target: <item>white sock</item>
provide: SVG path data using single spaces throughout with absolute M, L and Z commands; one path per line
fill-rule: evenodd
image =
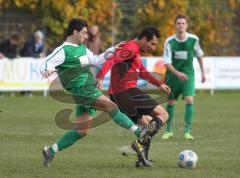
M 52 145 L 52 148 L 55 153 L 59 152 L 59 150 L 57 144 L 56 143 Z
M 134 124 L 133 126 L 132 124 L 132 126 L 129 130 L 134 133 L 135 133 L 135 132 L 138 128 L 138 126 Z

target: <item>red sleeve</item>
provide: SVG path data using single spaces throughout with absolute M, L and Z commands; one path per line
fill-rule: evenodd
M 132 59 L 135 57 L 137 52 L 135 48 L 130 45 L 126 44 L 126 45 L 121 48 L 123 49 L 119 49 L 114 52 L 116 53 L 114 53 L 106 60 L 101 68 L 97 74 L 96 78 L 103 80 L 105 76 L 110 69 L 113 65 L 122 61 Z
M 113 65 L 115 60 L 115 57 L 113 56 L 111 57 L 106 60 L 97 74 L 96 77 L 97 78 L 101 80 L 103 80 L 105 76 L 109 70 Z M 112 54 L 115 55 L 115 54 L 116 53 Z
M 148 72 L 142 63 L 141 64 L 141 68 L 140 77 L 145 80 L 158 87 L 163 83 L 159 81 L 161 80 L 156 79 L 153 75 Z

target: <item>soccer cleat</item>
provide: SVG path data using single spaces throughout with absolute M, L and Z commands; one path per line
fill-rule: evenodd
M 45 167 L 50 167 L 52 161 L 54 157 L 50 154 L 50 147 L 49 146 L 45 146 L 45 148 L 44 146 L 42 150 L 43 156 L 43 163 Z
M 166 131 L 166 133 L 165 131 L 161 138 L 164 139 L 168 139 L 172 137 L 173 135 L 173 133 L 171 132 Z
M 145 151 L 142 145 L 143 144 L 140 144 L 138 140 L 137 140 L 133 142 L 131 146 L 134 151 L 136 151 L 138 158 L 139 161 L 142 162 L 145 167 L 150 167 L 152 166 L 151 162 L 146 159 L 145 155 Z
M 188 140 L 193 140 L 195 138 L 188 132 L 187 131 L 184 135 L 184 138 Z

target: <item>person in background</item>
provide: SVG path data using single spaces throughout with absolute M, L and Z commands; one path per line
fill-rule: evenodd
M 44 44 L 44 36 L 42 32 L 42 31 L 39 30 L 34 33 L 34 37 L 29 40 L 25 43 L 23 48 L 20 53 L 22 55 L 20 56 L 26 57 L 41 58 L 46 56 L 46 52 Z
M 7 58 L 11 60 L 17 57 L 18 57 L 19 53 L 18 49 L 19 45 L 19 38 L 18 34 L 12 34 L 9 39 L 5 40 L 4 39 L 1 43 L 0 41 L 0 59 L 5 58 Z
M 99 31 L 99 27 L 97 25 L 93 25 L 93 26 L 89 28 L 89 38 L 87 43 L 87 47 L 95 54 L 98 55 L 102 53 L 104 51 L 103 48 L 101 40 Z

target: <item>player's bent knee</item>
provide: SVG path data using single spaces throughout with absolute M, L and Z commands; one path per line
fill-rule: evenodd
M 163 112 L 162 121 L 164 125 L 167 121 L 169 117 L 169 115 L 167 111 L 165 109 Z
M 87 130 L 77 130 L 78 133 L 83 137 L 87 136 L 89 131 L 89 129 L 85 129 Z
M 187 97 L 185 97 L 185 103 L 188 104 L 193 104 L 194 98 L 191 96 Z
M 103 109 L 107 112 L 108 112 L 112 111 L 114 109 L 118 108 L 118 107 L 114 102 L 110 101 L 105 105 L 107 106 Z

